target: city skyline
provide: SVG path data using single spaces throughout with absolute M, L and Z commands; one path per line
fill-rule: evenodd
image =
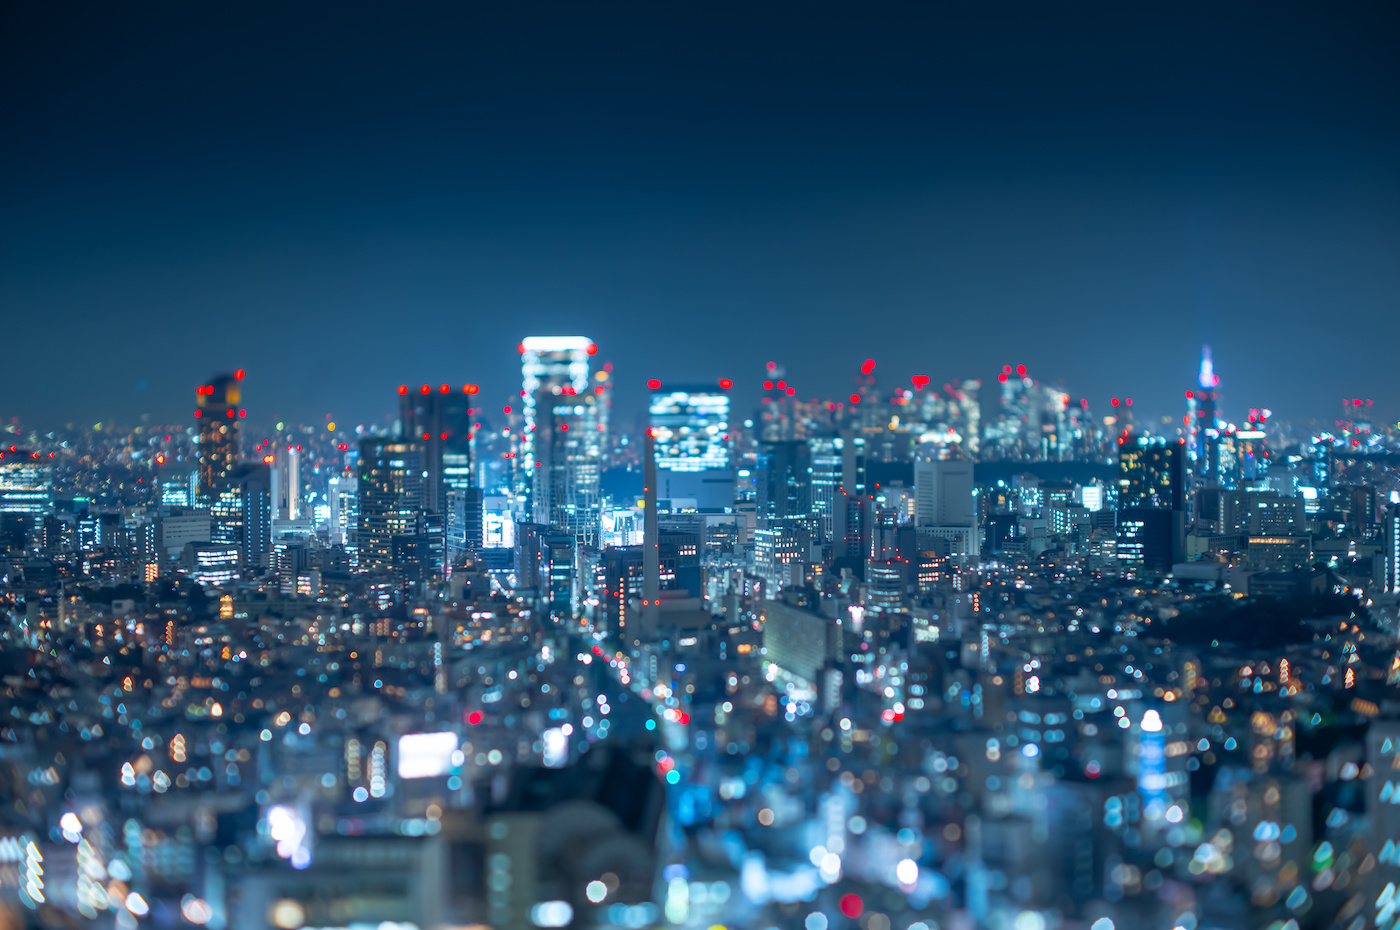
M 196 4 L 0 5 L 0 930 L 1400 930 L 1400 122 L 1400 7 L 1374 2 L 977 4 L 485 3 L 457 0 Z
M 1385 372 L 1396 317 L 1400 134 L 1374 115 L 1400 107 L 1396 17 L 1360 4 L 1326 13 L 1303 5 L 1130 11 L 1104 4 L 1067 13 L 1018 6 L 1011 31 L 983 9 L 901 10 L 898 27 L 824 10 L 792 21 L 776 9 L 745 13 L 746 30 L 725 29 L 722 15 L 624 8 L 587 14 L 553 7 L 559 29 L 538 30 L 524 13 L 419 6 L 388 27 L 379 11 L 351 4 L 330 17 L 311 6 L 267 32 L 193 9 L 141 21 L 107 10 L 78 32 L 47 7 L 7 11 L 0 113 L 12 142 L 0 155 L 0 290 L 10 340 L 55 351 L 21 354 L 0 370 L 3 414 L 45 423 L 177 417 L 185 385 L 216 369 L 256 370 L 280 418 L 378 417 L 381 387 L 428 376 L 510 386 L 511 349 L 525 332 L 588 332 L 634 383 L 731 377 L 743 385 L 764 361 L 779 360 L 802 390 L 835 396 L 853 365 L 874 356 L 886 370 L 962 379 L 1022 363 L 1090 399 L 1125 394 L 1169 413 L 1202 343 L 1215 346 L 1231 402 L 1325 421 L 1343 395 L 1398 403 Z M 769 49 L 754 43 L 763 34 L 787 36 Z

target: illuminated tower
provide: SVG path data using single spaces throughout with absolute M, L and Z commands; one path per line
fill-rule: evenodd
M 578 396 L 590 390 L 589 358 L 597 352 L 597 346 L 585 336 L 532 336 L 524 339 L 519 346 L 522 368 L 522 402 L 524 419 L 515 484 L 516 497 L 528 501 L 523 513 L 533 514 L 533 506 L 528 500 L 534 489 L 537 457 L 535 453 L 536 405 L 543 388 L 544 394 L 557 395 L 567 386 Z
M 667 386 L 654 379 L 647 383 L 652 392 L 649 405 L 650 427 L 655 440 L 660 499 L 694 501 L 686 506 L 703 511 L 730 508 L 734 504 L 735 476 L 731 461 L 733 447 L 729 425 L 731 379 L 721 379 L 717 386 Z M 673 503 L 671 509 L 680 509 L 680 505 Z
M 459 390 L 445 384 L 436 387 L 426 384 L 416 389 L 400 386 L 400 423 L 404 439 L 422 441 L 425 452 L 424 510 L 443 516 L 449 556 L 481 546 L 481 495 L 473 476 L 472 418 L 478 385 L 465 384 Z
M 358 505 L 357 543 L 360 568 L 370 570 L 387 571 L 393 567 L 394 537 L 415 537 L 420 530 L 424 486 L 424 447 L 421 441 L 366 436 L 359 444 L 359 472 L 357 477 Z
M 216 375 L 210 383 L 197 387 L 197 404 L 199 459 L 198 491 L 201 504 L 209 507 L 229 485 L 229 479 L 239 459 L 238 419 L 247 413 L 240 406 L 243 369 L 231 374 Z
M 1220 487 L 1220 475 L 1219 431 L 1217 421 L 1217 388 L 1220 378 L 1214 373 L 1210 347 L 1202 346 L 1202 357 L 1197 381 L 1198 389 L 1192 392 L 1194 403 L 1194 422 L 1190 429 L 1192 448 L 1195 459 L 1194 475 L 1203 487 Z
M 590 392 L 576 393 L 571 383 L 556 387 L 542 386 L 537 391 L 535 411 L 536 425 L 531 435 L 534 460 L 533 503 L 535 522 L 566 531 L 574 536 L 580 545 L 597 546 L 600 522 L 599 485 L 601 474 L 601 432 L 598 428 L 600 397 Z

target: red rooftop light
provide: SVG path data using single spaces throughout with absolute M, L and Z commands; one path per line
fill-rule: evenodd
M 587 354 L 591 356 L 596 354 L 598 350 L 596 344 L 590 343 L 587 348 Z
M 723 378 L 719 380 L 719 385 L 722 390 L 728 390 L 732 388 L 733 384 L 732 380 L 727 378 Z
M 444 394 L 448 394 L 450 391 L 450 386 L 446 384 L 442 384 L 440 388 L 440 393 Z
M 649 389 L 656 390 L 660 388 L 661 384 L 658 379 L 650 379 L 646 382 Z
M 407 391 L 406 385 L 400 385 L 397 392 L 401 395 L 406 395 Z
M 765 380 L 763 383 L 763 389 L 770 391 L 774 389 L 774 383 L 770 380 Z
M 235 370 L 234 376 L 236 380 L 243 380 L 245 373 L 244 369 L 239 369 Z
M 851 404 L 856 404 L 860 403 L 860 398 L 859 394 L 854 393 L 851 394 L 849 399 Z
M 430 393 L 431 389 L 429 385 L 423 384 L 420 390 L 421 394 L 426 395 Z
M 1023 364 L 1016 366 L 1016 371 L 1018 376 L 1025 377 L 1027 370 L 1026 366 Z

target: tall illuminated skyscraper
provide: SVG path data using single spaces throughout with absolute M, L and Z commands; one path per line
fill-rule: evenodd
M 237 464 L 223 479 L 223 489 L 210 501 L 212 542 L 238 546 L 241 564 L 251 567 L 267 567 L 272 537 L 273 501 L 270 468 L 265 462 Z
M 198 488 L 200 501 L 205 506 L 210 506 L 229 485 L 229 479 L 239 460 L 238 420 L 247 412 L 240 407 L 243 370 L 239 369 L 236 373 L 216 375 L 209 383 L 198 387 L 196 416 L 198 420 L 199 470 Z
M 1219 431 L 1217 421 L 1217 395 L 1216 388 L 1220 380 L 1214 372 L 1210 346 L 1202 346 L 1202 355 L 1196 389 L 1190 392 L 1189 399 L 1194 402 L 1190 406 L 1194 415 L 1190 430 L 1191 450 L 1195 461 L 1194 476 L 1203 487 L 1219 487 L 1221 474 L 1220 464 Z
M 567 386 L 576 397 L 590 391 L 589 360 L 597 351 L 596 345 L 585 336 L 532 336 L 524 339 L 519 345 L 522 369 L 523 430 L 518 454 L 519 458 L 514 489 L 518 497 L 524 496 L 528 503 L 533 498 L 537 457 L 535 451 L 538 397 L 561 394 Z M 535 508 L 531 505 L 524 508 L 525 515 L 533 514 Z
M 37 516 L 48 512 L 52 501 L 53 477 L 54 472 L 53 459 L 40 453 L 16 448 L 0 449 L 0 513 L 22 513 Z
M 477 385 L 468 383 L 457 390 L 446 384 L 435 387 L 426 384 L 413 390 L 400 385 L 400 423 L 404 438 L 423 442 L 424 449 L 424 510 L 443 517 L 449 557 L 466 550 L 474 551 L 481 546 L 481 494 L 473 477 L 472 417 Z
M 649 407 L 650 427 L 655 441 L 659 488 L 660 499 L 694 501 L 689 505 L 700 511 L 722 511 L 734 504 L 735 476 L 731 461 L 733 445 L 729 425 L 731 380 L 722 378 L 716 386 L 666 386 L 655 380 L 648 383 L 652 391 Z
M 417 536 L 420 530 L 424 492 L 425 453 L 422 441 L 368 436 L 359 442 L 358 505 L 357 541 L 359 565 L 364 570 L 387 571 L 393 568 L 394 538 Z
M 597 546 L 600 522 L 599 485 L 601 474 L 601 433 L 597 427 L 599 397 L 591 392 L 575 394 L 571 384 L 560 387 L 541 386 L 537 391 L 535 408 L 536 422 L 532 446 L 535 459 L 533 493 L 535 522 L 568 531 L 584 546 Z

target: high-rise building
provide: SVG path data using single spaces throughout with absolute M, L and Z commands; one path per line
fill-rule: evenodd
M 425 455 L 424 510 L 443 516 L 446 546 L 450 560 L 463 552 L 481 548 L 481 495 L 474 476 L 472 415 L 477 386 L 469 383 L 458 391 L 445 384 L 435 388 L 426 384 L 415 390 L 400 385 L 400 425 L 404 438 L 423 442 Z
M 341 545 L 351 552 L 355 548 L 358 526 L 358 479 L 356 474 L 347 472 L 330 478 L 328 482 L 329 524 L 329 540 L 332 545 Z
M 1128 437 L 1120 440 L 1117 488 L 1117 559 L 1122 566 L 1160 573 L 1170 572 L 1173 564 L 1183 558 L 1185 534 L 1185 441 Z
M 514 492 L 529 504 L 535 488 L 535 433 L 538 427 L 536 406 L 538 397 L 559 394 L 567 385 L 576 397 L 590 392 L 589 360 L 597 351 L 596 345 L 585 336 L 531 336 L 520 342 L 522 373 L 523 426 L 518 454 Z M 525 506 L 525 515 L 534 514 L 533 506 Z
M 1155 508 L 1185 511 L 1184 450 L 1182 443 L 1158 438 L 1130 437 L 1122 441 L 1119 451 L 1118 484 L 1118 509 L 1135 508 Z
M 818 543 L 829 546 L 844 535 L 837 531 L 838 513 L 844 513 L 841 503 L 843 491 L 843 452 L 845 441 L 840 435 L 816 436 L 809 440 L 809 456 L 811 467 L 811 503 Z
M 0 450 L 0 513 L 23 514 L 38 516 L 49 511 L 52 501 L 54 467 L 52 458 L 44 454 L 28 450 L 15 448 Z
M 809 445 L 805 440 L 786 440 L 762 443 L 758 457 L 757 516 L 761 526 L 776 526 L 788 523 L 799 523 L 805 526 L 812 521 L 811 468 Z
M 1382 525 L 1383 533 L 1381 560 L 1381 569 L 1377 576 L 1381 594 L 1400 595 L 1400 505 L 1388 505 Z
M 1189 417 L 1189 441 L 1190 451 L 1195 463 L 1194 476 L 1202 487 L 1219 487 L 1221 480 L 1219 439 L 1220 434 L 1216 408 L 1217 400 L 1216 388 L 1220 379 L 1214 372 L 1210 346 L 1203 346 L 1196 388 L 1187 394 Z
M 701 511 L 722 511 L 734 505 L 735 475 L 731 462 L 732 442 L 729 426 L 730 400 L 728 394 L 733 382 L 723 379 L 717 388 L 705 386 L 666 386 L 657 381 L 651 381 L 650 426 L 656 442 L 659 496 L 664 501 L 671 501 L 669 509 L 693 509 Z
M 915 526 L 951 525 L 975 526 L 978 522 L 972 462 L 965 460 L 939 460 L 920 457 L 914 464 L 915 500 Z
M 233 374 L 217 374 L 210 383 L 197 387 L 197 401 L 199 469 L 198 489 L 201 503 L 210 506 L 228 486 L 228 480 L 239 460 L 240 455 L 238 421 L 246 412 L 241 405 L 241 382 L 243 373 L 241 369 Z
M 268 567 L 272 534 L 272 497 L 270 468 L 265 462 L 239 464 L 222 479 L 223 490 L 211 501 L 210 512 L 212 542 L 237 546 L 244 565 L 250 567 Z
M 359 473 L 357 477 L 359 504 L 357 541 L 359 564 L 363 570 L 388 571 L 393 567 L 393 541 L 396 536 L 418 535 L 423 505 L 425 474 L 425 453 L 422 441 L 379 437 L 367 437 L 359 441 Z
M 597 547 L 600 527 L 599 485 L 602 459 L 601 432 L 598 428 L 598 397 L 591 393 L 576 394 L 570 385 L 543 386 L 537 391 L 535 409 L 536 424 L 533 439 L 534 470 L 533 495 L 535 522 L 561 529 L 573 535 L 582 546 Z

